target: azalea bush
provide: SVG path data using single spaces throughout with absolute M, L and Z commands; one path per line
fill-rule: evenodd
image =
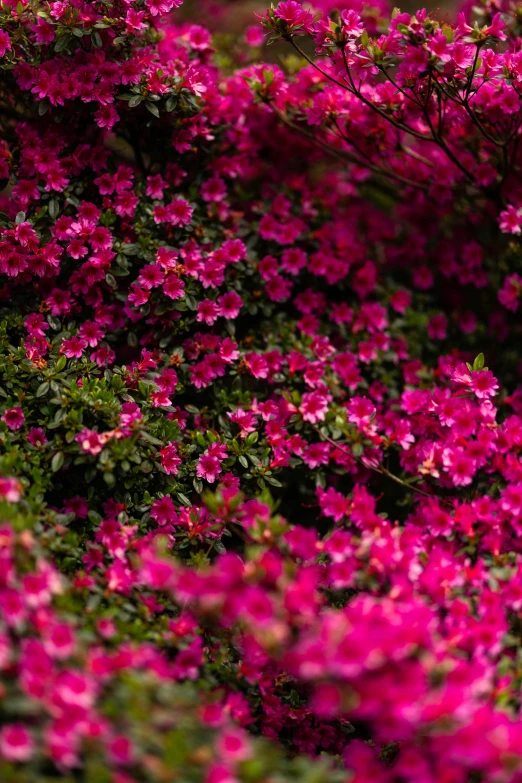
M 287 0 L 264 11 L 238 40 L 216 39 L 173 0 L 54 2 L 2 3 L 0 15 L 0 316 L 0 781 L 22 783 L 63 780 L 91 783 L 269 783 L 520 783 L 522 779 L 522 543 L 522 401 L 519 304 L 522 287 L 522 69 L 520 8 L 510 2 L 465 9 L 453 24 L 428 14 L 392 12 L 383 3 L 321 2 L 314 8 Z M 279 62 L 275 65 L 268 45 L 278 42 Z

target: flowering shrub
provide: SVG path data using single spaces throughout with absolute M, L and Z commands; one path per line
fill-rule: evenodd
M 257 63 L 258 36 L 233 69 L 202 26 L 177 21 L 173 0 L 2 4 L 0 97 L 2 205 L 0 242 L 0 781 L 33 781 L 253 783 L 278 780 L 311 783 L 514 783 L 522 781 L 520 705 L 522 628 L 522 388 L 519 384 L 522 196 L 519 10 L 506 4 L 500 16 L 487 4 L 475 26 L 464 15 L 452 26 L 420 12 L 414 16 L 342 4 L 338 14 L 325 2 L 316 12 L 288 0 L 265 12 L 263 26 L 298 52 L 281 66 Z

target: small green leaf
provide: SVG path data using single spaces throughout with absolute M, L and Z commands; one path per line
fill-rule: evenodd
M 363 453 L 363 448 L 362 444 L 358 443 L 354 443 L 353 445 L 352 443 L 352 450 L 353 454 L 357 457 L 361 457 Z
M 149 112 L 155 116 L 155 117 L 159 118 L 160 116 L 158 108 L 153 103 L 146 101 L 145 105 Z M 129 104 L 130 106 L 130 101 Z
M 63 452 L 59 451 L 54 454 L 52 459 L 51 466 L 52 471 L 56 473 L 61 469 L 64 463 L 65 458 Z
M 484 367 L 485 358 L 483 353 L 482 352 L 478 354 L 473 363 L 473 370 L 476 371 L 482 370 Z
M 176 496 L 181 503 L 185 506 L 189 507 L 191 506 L 191 502 L 187 496 L 183 493 L 182 492 L 178 492 L 177 491 Z
M 48 207 L 49 214 L 52 219 L 55 220 L 59 213 L 59 203 L 57 199 L 56 198 L 52 198 L 49 202 Z
M 36 392 L 36 396 L 37 398 L 42 397 L 47 394 L 47 393 L 49 389 L 50 385 L 48 381 L 44 381 L 46 382 L 41 383 L 37 389 Z
M 54 47 L 54 51 L 58 53 L 62 51 L 67 47 L 71 40 L 71 35 L 67 33 L 59 37 L 56 42 Z

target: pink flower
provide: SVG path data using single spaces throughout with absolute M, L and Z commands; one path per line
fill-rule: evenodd
M 186 200 L 179 198 L 172 201 L 168 208 L 169 221 L 175 226 L 186 226 L 190 224 L 192 217 L 193 209 Z
M 304 420 L 313 424 L 324 420 L 328 411 L 328 406 L 332 399 L 332 396 L 319 390 L 313 392 L 303 394 L 302 401 L 299 410 Z
M 482 34 L 495 38 L 499 40 L 506 40 L 506 36 L 504 32 L 505 24 L 500 13 L 495 13 L 492 19 L 491 25 L 481 29 Z
M 476 471 L 476 467 L 474 459 L 461 447 L 446 448 L 443 453 L 443 462 L 445 469 L 449 474 L 455 486 L 467 486 L 472 483 L 473 477 Z
M 227 336 L 222 342 L 219 348 L 219 355 L 225 363 L 230 363 L 238 359 L 239 357 L 238 345 L 232 340 Z
M 245 362 L 252 375 L 256 378 L 267 378 L 269 370 L 268 364 L 266 358 L 261 354 L 253 352 L 244 355 Z
M 313 17 L 310 12 L 303 9 L 300 3 L 295 0 L 285 0 L 279 3 L 274 12 L 275 16 L 283 20 L 291 28 L 304 29 L 310 33 Z
M 19 502 L 22 491 L 22 486 L 20 482 L 13 477 L 0 477 L 0 497 L 11 503 Z
M 366 397 L 356 396 L 350 400 L 346 407 L 348 415 L 348 421 L 354 423 L 358 427 L 362 429 L 367 428 L 374 416 L 376 411 L 375 407 L 371 401 Z
M 178 455 L 177 445 L 171 442 L 167 444 L 167 446 L 160 450 L 160 456 L 163 469 L 167 475 L 177 475 L 179 465 L 182 464 L 182 460 Z
M 208 325 L 213 325 L 221 314 L 220 308 L 216 302 L 206 299 L 198 304 L 196 320 L 199 322 L 203 322 Z
M 101 452 L 107 440 L 107 435 L 99 433 L 95 431 L 84 428 L 81 433 L 78 434 L 75 439 L 80 445 L 83 451 L 92 455 L 96 455 Z
M 43 429 L 38 427 L 39 428 L 31 428 L 27 434 L 27 441 L 36 448 L 41 448 L 48 442 Z
M 84 350 L 87 346 L 87 341 L 81 337 L 77 336 L 73 336 L 72 338 L 63 340 L 59 351 L 64 354 L 68 358 L 81 358 Z
M 256 47 L 262 46 L 264 42 L 264 35 L 262 29 L 257 25 L 252 25 L 247 27 L 244 34 L 246 42 L 251 46 Z
M 311 444 L 305 451 L 302 457 L 305 464 L 311 469 L 315 469 L 321 465 L 328 464 L 331 448 L 328 443 L 317 443 L 315 444 Z
M 323 514 L 328 517 L 333 518 L 335 522 L 339 522 L 345 517 L 349 515 L 350 503 L 348 499 L 331 487 L 330 486 L 326 492 L 318 487 L 317 494 L 320 507 Z
M 481 370 L 471 372 L 471 389 L 479 399 L 486 399 L 494 396 L 498 393 L 499 385 L 491 370 Z
M 227 416 L 240 427 L 240 432 L 239 434 L 241 438 L 246 438 L 248 434 L 256 430 L 256 418 L 253 412 L 243 410 L 242 408 L 238 408 L 235 412 L 227 412 Z
M 501 231 L 505 233 L 520 234 L 522 230 L 522 210 L 511 205 L 508 205 L 507 209 L 500 213 L 500 218 L 499 223 Z
M 180 280 L 177 275 L 170 273 L 166 278 L 164 282 L 162 287 L 165 294 L 170 298 L 175 300 L 184 297 L 184 282 Z
M 76 640 L 72 629 L 67 623 L 56 623 L 45 630 L 45 637 L 43 641 L 44 647 L 50 657 L 62 660 L 70 656 L 73 652 L 76 646 Z
M 85 499 L 79 496 L 64 500 L 64 511 L 67 513 L 73 513 L 77 519 L 86 519 L 88 514 L 88 505 Z
M 21 428 L 25 421 L 25 417 L 22 410 L 21 406 L 16 406 L 16 407 L 6 410 L 1 419 L 1 420 L 5 422 L 7 426 L 10 430 L 15 431 Z
M 164 497 L 155 501 L 151 507 L 150 516 L 161 526 L 175 522 L 177 518 L 176 510 L 172 500 L 169 496 L 164 496 Z
M 512 312 L 517 312 L 519 305 L 519 299 L 522 288 L 522 278 L 516 273 L 505 278 L 503 285 L 498 294 L 498 298 L 501 304 Z
M 236 763 L 247 760 L 252 754 L 252 748 L 250 740 L 245 732 L 237 728 L 230 728 L 222 730 L 217 743 L 217 750 L 220 758 L 229 763 Z
M 101 105 L 94 115 L 98 126 L 107 130 L 111 130 L 114 125 L 119 121 L 119 116 L 113 106 L 109 104 Z
M 27 612 L 25 604 L 20 593 L 14 589 L 7 588 L 0 591 L 0 615 L 5 623 L 10 626 L 16 626 L 22 622 L 26 617 Z
M 219 307 L 220 315 L 228 319 L 236 319 L 243 304 L 241 297 L 234 291 L 229 291 L 218 298 L 217 303 Z
M 34 750 L 34 742 L 29 732 L 22 724 L 5 724 L 0 731 L 0 755 L 8 761 L 15 762 L 26 762 L 32 757 Z
M 131 741 L 127 737 L 121 736 L 116 736 L 109 741 L 107 748 L 110 758 L 115 764 L 124 766 L 132 763 L 134 753 L 133 752 L 133 746 Z
M 214 483 L 219 475 L 222 471 L 221 462 L 219 458 L 206 452 L 201 455 L 198 461 L 196 469 L 196 473 L 199 478 L 203 478 L 210 483 Z
M 77 707 L 88 710 L 94 702 L 97 689 L 93 679 L 89 676 L 74 670 L 67 670 L 59 673 L 55 681 L 55 692 L 60 701 L 62 701 L 66 710 L 71 707 Z
M 10 51 L 12 48 L 11 42 L 8 34 L 6 31 L 0 30 L 0 57 L 4 57 L 7 51 Z

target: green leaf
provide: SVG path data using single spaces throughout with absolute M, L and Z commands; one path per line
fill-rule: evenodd
M 353 454 L 357 457 L 361 457 L 363 453 L 363 448 L 362 444 L 358 443 L 354 443 L 353 445 L 352 443 L 352 450 Z
M 192 505 L 190 500 L 189 499 L 185 494 L 181 492 L 176 492 L 176 496 L 181 503 L 185 506 L 189 507 Z
M 25 213 L 22 211 L 16 215 L 15 221 L 15 225 L 19 225 L 25 221 Z
M 163 446 L 163 441 L 153 436 L 149 433 L 144 430 L 140 432 L 141 438 L 154 445 Z M 121 385 L 123 385 L 121 379 L 115 376 L 119 381 Z M 114 384 L 114 378 L 113 380 L 113 386 Z
M 37 389 L 36 392 L 36 396 L 37 398 L 42 397 L 47 394 L 48 390 L 49 390 L 50 384 L 48 381 L 44 381 L 46 382 L 41 383 Z
M 62 468 L 65 459 L 63 451 L 59 451 L 54 454 L 52 459 L 51 466 L 52 471 L 56 473 Z
M 485 358 L 483 353 L 482 352 L 478 354 L 473 363 L 473 370 L 476 371 L 481 370 L 484 368 Z
M 159 119 L 160 115 L 158 108 L 153 103 L 146 101 L 145 105 L 149 112 Z
M 103 44 L 101 36 L 99 32 L 95 31 L 94 31 L 91 36 L 91 40 L 94 47 L 97 48 L 101 48 Z
M 59 213 L 59 203 L 57 199 L 56 198 L 52 198 L 49 202 L 48 207 L 49 214 L 52 219 L 55 220 Z
M 54 51 L 58 53 L 62 51 L 67 47 L 71 40 L 71 36 L 68 32 L 59 37 L 57 40 L 54 47 Z
M 185 296 L 185 301 L 187 306 L 189 310 L 194 311 L 197 309 L 197 302 L 195 298 L 191 295 L 187 294 Z

